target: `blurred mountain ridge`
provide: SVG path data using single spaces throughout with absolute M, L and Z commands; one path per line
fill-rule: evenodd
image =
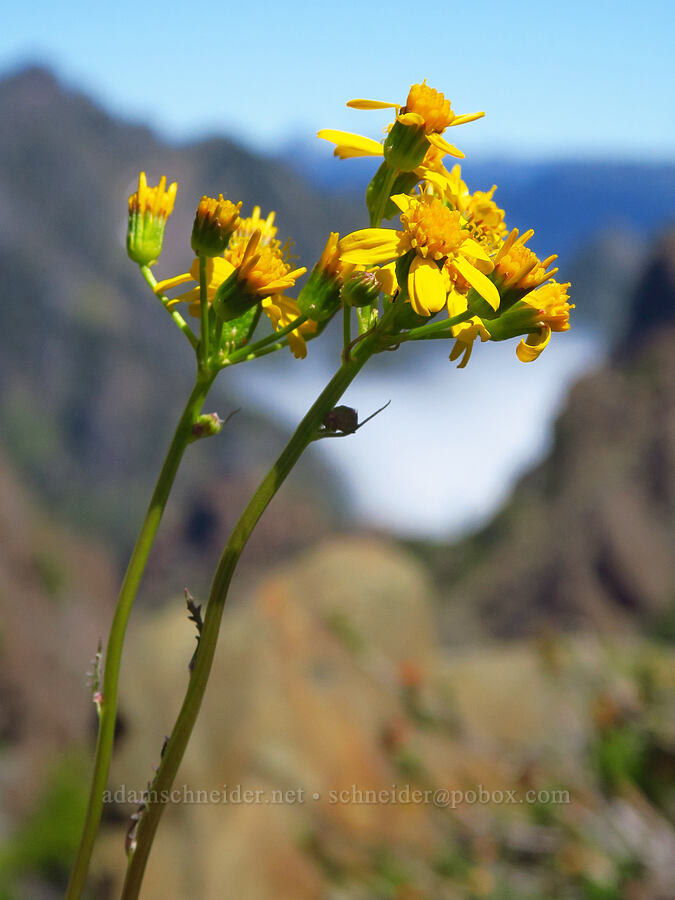
M 668 162 L 577 159 L 506 159 L 486 153 L 482 156 L 471 155 L 464 160 L 457 160 L 470 190 L 487 190 L 495 183 L 498 187 L 494 200 L 507 211 L 507 225 L 525 230 L 531 227 L 536 230 L 531 245 L 544 255 L 557 251 L 565 264 L 584 248 L 588 240 L 605 229 L 633 232 L 638 241 L 650 240 L 661 227 L 675 220 L 675 210 L 672 199 L 675 186 L 675 162 Z M 331 153 L 332 144 L 321 140 L 312 142 L 297 140 L 277 157 L 291 166 L 317 188 L 343 195 L 359 197 L 378 163 L 371 159 L 336 160 Z M 446 160 L 448 168 L 453 160 Z
M 169 147 L 147 128 L 117 121 L 84 96 L 66 89 L 45 69 L 28 68 L 0 81 L 0 115 L 5 126 L 0 137 L 0 269 L 3 274 L 4 343 L 0 361 L 0 441 L 12 461 L 58 515 L 111 543 L 120 560 L 128 551 L 173 424 L 188 394 L 193 355 L 125 255 L 126 200 L 143 168 L 155 182 L 162 173 L 180 182 L 175 212 L 170 220 L 158 276 L 185 271 L 192 261 L 189 238 L 196 203 L 205 191 L 243 200 L 246 214 L 259 202 L 264 213 L 275 208 L 282 240 L 291 235 L 302 258 L 317 257 L 330 230 L 356 220 L 355 205 L 335 199 L 329 210 L 321 197 L 286 167 L 259 159 L 225 138 Z M 218 439 L 191 446 L 177 484 L 174 522 L 213 518 L 218 480 L 231 484 L 233 497 L 241 497 L 253 479 L 271 463 L 284 438 L 278 427 L 263 419 L 228 388 L 227 373 L 222 374 L 206 407 L 225 414 L 243 405 L 243 411 Z M 304 499 L 321 472 L 323 500 L 315 498 L 326 522 L 334 522 L 342 506 L 328 474 L 310 453 L 300 468 L 294 493 L 305 515 Z M 219 541 L 228 525 L 216 521 L 207 540 Z M 288 355 L 278 366 L 302 365 Z M 279 533 L 294 534 L 279 518 Z M 228 505 L 228 522 L 237 509 Z

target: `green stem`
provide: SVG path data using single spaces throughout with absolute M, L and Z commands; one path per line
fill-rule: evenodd
M 210 375 L 206 378 L 198 378 L 179 421 L 162 467 L 124 577 L 114 614 L 107 645 L 99 711 L 99 727 L 89 799 L 80 843 L 66 895 L 66 900 L 78 900 L 84 888 L 93 848 L 103 808 L 103 794 L 106 786 L 113 746 L 117 704 L 119 675 L 125 632 L 133 604 L 160 521 L 182 457 L 190 438 L 193 424 L 200 412 L 215 375 Z
M 241 347 L 232 353 L 223 364 L 224 367 L 255 358 L 263 354 L 260 351 L 266 350 L 269 346 L 278 342 L 285 336 L 299 327 L 307 321 L 307 316 L 299 316 L 289 324 L 282 329 L 271 334 L 250 345 Z
M 121 900 L 138 898 L 147 861 L 159 822 L 198 715 L 212 666 L 221 619 L 230 583 L 241 554 L 260 517 L 306 448 L 314 439 L 327 414 L 334 406 L 372 353 L 378 349 L 375 337 L 370 337 L 360 343 L 349 360 L 345 361 L 302 420 L 289 442 L 259 486 L 236 525 L 220 559 L 211 588 L 196 656 L 183 703 L 150 789 L 147 805 L 138 826 L 135 848 L 130 857 Z
M 174 322 L 187 338 L 194 349 L 198 347 L 198 339 L 184 318 L 175 310 L 170 307 L 170 299 L 163 294 L 157 294 L 155 289 L 158 283 L 154 276 L 150 267 L 146 265 L 141 265 L 140 270 L 145 280 L 170 316 Z
M 343 307 L 343 354 L 348 355 L 351 343 L 351 308 L 346 302 Z
M 473 313 L 468 310 L 464 312 L 446 320 L 436 322 L 432 322 L 425 325 L 414 328 L 397 336 L 397 342 L 402 343 L 408 341 L 435 339 L 445 339 L 452 338 L 451 328 L 456 325 L 469 320 L 473 317 Z
M 202 366 L 206 366 L 209 359 L 209 311 L 207 291 L 207 258 L 201 254 L 198 256 L 199 262 L 200 302 L 200 357 Z

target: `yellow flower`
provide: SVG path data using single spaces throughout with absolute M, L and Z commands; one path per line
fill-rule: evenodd
M 570 282 L 562 284 L 552 280 L 524 297 L 524 302 L 538 310 L 540 321 L 550 326 L 552 331 L 557 332 L 566 331 L 570 329 L 569 317 L 570 311 L 576 306 L 570 303 L 568 291 L 571 286 Z
M 422 138 L 419 144 L 420 155 L 414 165 L 403 164 L 396 167 L 404 170 L 409 170 L 420 164 L 430 145 L 445 153 L 462 159 L 464 154 L 441 136 L 447 128 L 476 120 L 484 116 L 483 112 L 457 116 L 453 111 L 449 100 L 441 93 L 423 83 L 411 86 L 405 105 L 371 100 L 356 99 L 348 102 L 347 107 L 363 110 L 392 108 L 396 110 L 395 124 L 413 130 Z M 336 144 L 335 155 L 343 159 L 362 156 L 386 156 L 390 150 L 396 158 L 396 148 L 400 143 L 401 131 L 393 127 L 384 143 L 351 133 L 329 129 L 318 131 L 318 137 L 328 140 Z M 402 161 L 392 158 L 392 165 Z M 416 144 L 415 153 L 419 150 Z
M 219 194 L 217 199 L 203 196 L 196 211 L 191 240 L 191 246 L 195 253 L 210 257 L 214 257 L 223 252 L 237 226 L 241 205 L 241 201 L 236 205 Z
M 443 166 L 432 160 L 432 165 L 427 167 L 426 160 L 419 171 L 426 183 L 431 186 L 438 196 L 455 209 L 461 212 L 466 221 L 467 226 L 476 238 L 496 249 L 506 233 L 505 216 L 504 210 L 498 207 L 493 198 L 497 186 L 493 185 L 488 192 L 478 191 L 471 193 L 461 177 L 461 168 L 457 163 L 449 173 Z
M 553 331 L 564 331 L 569 330 L 569 314 L 574 305 L 569 303 L 568 291 L 570 283 L 561 284 L 553 280 L 525 296 L 524 301 L 538 311 L 538 329 L 520 342 L 516 350 L 518 358 L 523 362 L 530 362 L 535 360 L 547 346 Z
M 542 261 L 525 244 L 534 234 L 532 228 L 518 238 L 518 229 L 513 229 L 503 243 L 495 257 L 495 279 L 501 288 L 520 293 L 526 293 L 542 284 L 559 270 L 556 268 L 548 270 L 548 266 L 556 259 L 558 255 L 551 255 Z
M 177 183 L 173 183 L 166 190 L 166 177 L 162 176 L 158 185 L 154 187 L 148 186 L 145 172 L 140 172 L 137 191 L 130 196 L 128 202 L 129 212 L 127 242 L 127 251 L 131 259 L 141 265 L 149 265 L 156 261 L 162 250 L 166 222 L 173 210 L 177 189 Z
M 166 177 L 162 176 L 159 184 L 155 187 L 148 187 L 145 171 L 139 173 L 139 185 L 137 191 L 129 197 L 129 213 L 149 214 L 156 218 L 162 218 L 166 220 L 173 211 L 177 189 L 177 182 L 172 183 L 166 190 Z
M 277 229 L 274 225 L 275 212 L 271 212 L 265 220 L 261 218 L 260 207 L 255 206 L 251 217 L 240 218 L 223 255 L 207 259 L 207 299 L 211 302 L 220 286 L 236 271 L 238 280 L 247 292 L 262 298 L 289 289 L 302 274 L 306 273 L 306 268 L 293 269 L 286 259 L 286 250 L 276 238 Z M 196 258 L 188 272 L 159 282 L 155 289 L 157 293 L 165 293 L 181 284 L 192 281 L 198 283 L 185 293 L 173 299 L 172 303 L 190 302 L 190 313 L 199 316 L 199 260 Z
M 413 250 L 415 255 L 410 265 L 407 284 L 410 303 L 417 314 L 426 316 L 436 313 L 445 305 L 452 278 L 460 275 L 496 310 L 500 302 L 499 291 L 485 275 L 492 270 L 492 263 L 488 254 L 463 226 L 459 212 L 451 210 L 440 200 L 425 192 L 418 196 L 396 195 L 392 199 L 401 210 L 402 231 L 379 228 L 369 228 L 354 232 L 340 241 L 341 259 L 346 262 L 370 266 L 396 259 Z

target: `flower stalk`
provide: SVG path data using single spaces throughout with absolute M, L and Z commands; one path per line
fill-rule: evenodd
M 150 794 L 136 833 L 136 844 L 130 856 L 121 900 L 133 900 L 138 897 L 151 848 L 165 804 L 164 800 L 169 794 L 198 716 L 213 662 L 221 620 L 230 584 L 241 554 L 261 516 L 307 447 L 318 437 L 325 419 L 372 354 L 381 348 L 377 329 L 357 345 L 321 393 L 301 422 L 279 457 L 260 484 L 238 521 L 222 554 L 212 582 L 199 643 L 184 700 L 150 788 Z M 386 316 L 380 326 L 386 327 Z
M 192 428 L 198 417 L 214 377 L 197 379 L 180 418 L 161 469 L 122 583 L 115 610 L 106 649 L 103 677 L 98 705 L 99 711 L 99 724 L 90 793 L 81 840 L 67 890 L 66 900 L 78 900 L 84 888 L 92 852 L 103 809 L 103 795 L 108 777 L 113 746 L 117 708 L 119 677 L 124 639 L 131 611 L 150 552 L 181 460 L 192 435 Z

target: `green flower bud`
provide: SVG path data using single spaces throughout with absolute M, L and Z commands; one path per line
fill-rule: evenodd
M 241 201 L 236 205 L 225 199 L 219 194 L 218 200 L 204 196 L 199 203 L 194 222 L 191 240 L 192 249 L 197 254 L 209 257 L 219 256 L 226 248 L 230 238 L 237 226 L 241 207 Z
M 361 308 L 367 306 L 376 304 L 380 293 L 381 287 L 375 272 L 353 272 L 345 281 L 340 292 L 342 300 L 345 305 Z
M 339 258 L 338 239 L 338 233 L 331 233 L 319 260 L 312 270 L 306 284 L 302 288 L 297 299 L 297 304 L 301 314 L 318 323 L 325 323 L 332 317 L 339 307 L 341 302 L 340 292 L 343 268 Z
M 173 183 L 166 190 L 166 177 L 162 176 L 159 184 L 155 187 L 148 187 L 145 172 L 140 172 L 138 190 L 128 198 L 129 211 L 127 241 L 127 251 L 130 258 L 140 265 L 150 265 L 156 261 L 161 253 L 166 222 L 173 209 L 177 190 L 177 183 Z

